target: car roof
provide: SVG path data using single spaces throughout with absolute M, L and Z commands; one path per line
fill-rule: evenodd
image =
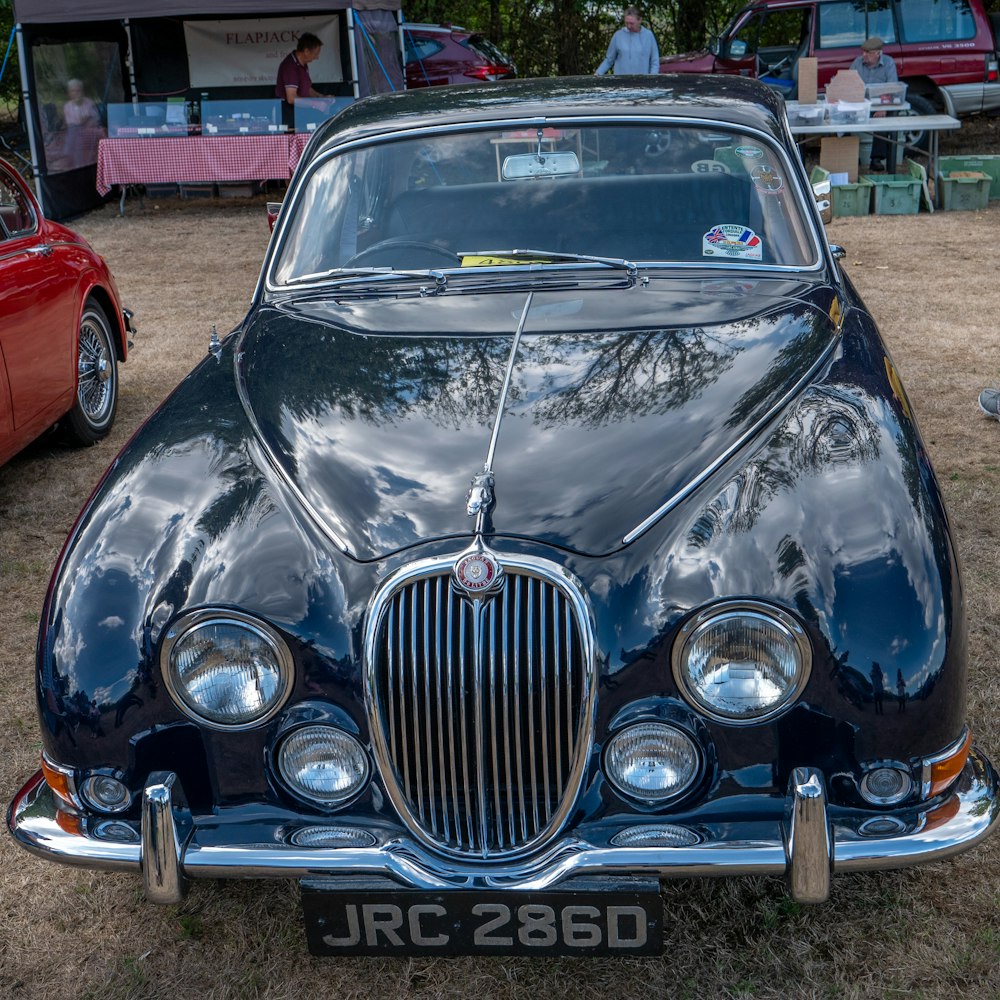
M 515 120 L 535 121 L 555 118 L 665 115 L 710 121 L 763 131 L 782 142 L 786 137 L 782 99 L 762 84 L 742 77 L 723 75 L 665 74 L 636 77 L 573 77 L 550 79 L 533 79 L 493 83 L 485 100 L 482 86 L 433 87 L 370 97 L 354 103 L 319 128 L 306 152 L 308 159 L 344 142 L 418 128 Z
M 404 31 L 416 31 L 429 34 L 435 33 L 442 34 L 473 34 L 470 30 L 458 25 L 448 24 L 440 24 L 414 23 L 404 22 L 402 26 Z

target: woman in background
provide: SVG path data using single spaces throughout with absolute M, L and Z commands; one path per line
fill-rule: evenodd
M 78 79 L 70 79 L 67 84 L 67 100 L 63 106 L 63 117 L 66 127 L 65 150 L 67 161 L 66 169 L 72 169 L 97 163 L 98 143 L 105 133 L 96 104 L 84 94 L 83 82 Z

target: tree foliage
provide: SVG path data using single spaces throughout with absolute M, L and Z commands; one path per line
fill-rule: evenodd
M 483 32 L 512 57 L 521 76 L 575 75 L 592 73 L 604 56 L 612 34 L 621 24 L 626 3 L 621 0 L 489 0 L 488 4 L 473 0 L 416 0 L 405 6 L 406 17 L 411 22 L 450 23 Z M 662 54 L 699 48 L 721 30 L 733 14 L 744 5 L 743 0 L 651 0 L 642 6 L 645 25 L 653 30 Z
M 487 0 L 414 0 L 405 4 L 406 17 L 411 22 L 452 23 L 484 33 L 515 60 L 520 76 L 541 76 L 591 74 L 603 57 L 612 33 L 621 23 L 628 0 Z M 649 0 L 639 5 L 644 13 L 644 23 L 654 31 L 661 54 L 691 51 L 707 44 L 749 0 Z M 1000 12 L 1000 0 L 985 0 L 988 11 Z
M 604 56 L 611 34 L 620 26 L 627 0 L 446 0 L 414 0 L 405 4 L 407 20 L 418 23 L 451 23 L 482 32 L 506 51 L 518 66 L 519 75 L 527 77 L 591 74 Z M 718 34 L 734 14 L 745 5 L 746 0 L 649 0 L 641 5 L 645 24 L 655 33 L 662 54 L 689 51 L 703 46 L 711 37 Z M 17 101 L 19 82 L 15 44 L 0 82 L 0 105 Z M 0 0 L 0 42 L 5 50 L 13 27 L 12 0 Z M 1000 13 L 1000 0 L 986 0 L 987 9 Z

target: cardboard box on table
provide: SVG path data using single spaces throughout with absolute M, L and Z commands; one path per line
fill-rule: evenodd
M 832 174 L 847 174 L 849 183 L 857 183 L 858 177 L 860 140 L 858 135 L 823 137 L 821 141 L 820 158 L 820 165 Z M 826 89 L 826 100 L 828 104 L 844 101 L 853 103 L 864 101 L 865 85 L 859 74 L 852 70 L 840 70 L 831 80 Z
M 798 82 L 798 103 L 803 104 L 815 104 L 817 100 L 818 86 L 818 60 L 814 57 L 803 57 L 798 60 L 798 68 L 797 72 Z

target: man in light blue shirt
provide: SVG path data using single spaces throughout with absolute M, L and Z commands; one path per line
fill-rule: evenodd
M 606 56 L 597 69 L 595 75 L 603 75 L 613 67 L 615 75 L 632 74 L 655 74 L 659 72 L 659 56 L 658 45 L 652 32 L 642 26 L 640 13 L 637 7 L 631 6 L 626 9 L 624 17 L 624 27 L 617 30 L 612 37 Z
M 866 39 L 861 46 L 862 52 L 852 63 L 850 68 L 860 75 L 865 84 L 881 84 L 898 82 L 898 73 L 894 60 L 883 52 L 883 40 L 876 35 Z M 867 133 L 860 136 L 859 154 L 860 168 L 864 172 L 871 168 L 883 169 L 890 151 L 890 143 L 886 137 Z M 873 112 L 873 117 L 884 117 L 884 112 Z

